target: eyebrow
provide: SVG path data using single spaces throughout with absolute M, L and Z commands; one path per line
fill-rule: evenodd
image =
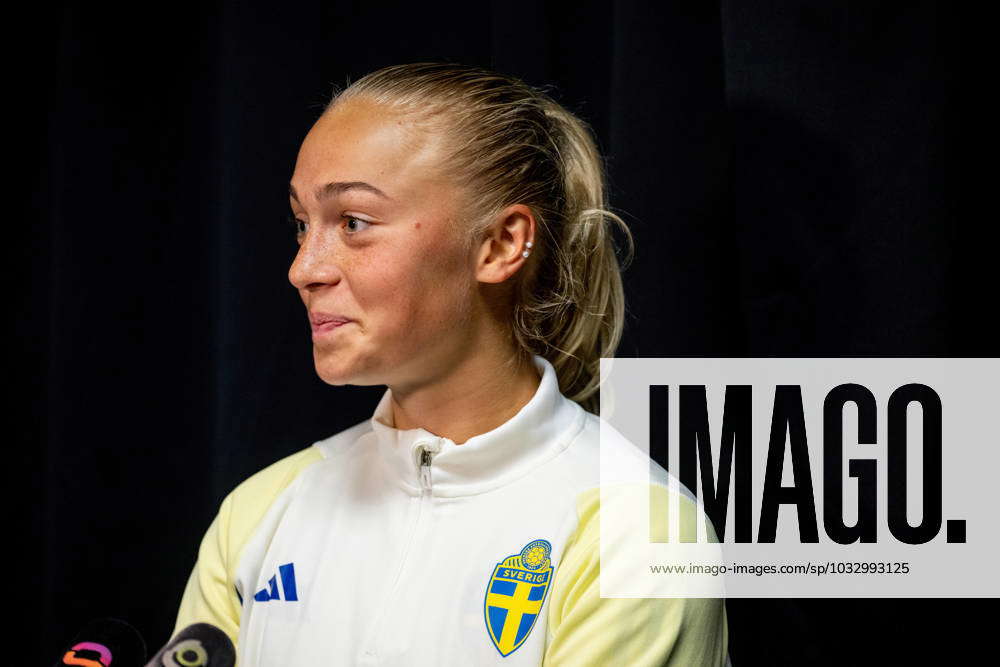
M 393 199 L 376 187 L 368 183 L 360 181 L 352 181 L 350 182 L 331 182 L 316 188 L 315 195 L 317 201 L 321 202 L 351 190 L 360 190 L 369 192 L 387 200 Z M 289 194 L 295 201 L 299 202 L 296 189 L 289 183 Z

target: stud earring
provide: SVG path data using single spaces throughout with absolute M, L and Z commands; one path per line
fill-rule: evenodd
M 522 257 L 527 258 L 530 254 L 530 250 L 526 250 L 522 252 Z M 527 241 L 525 245 L 528 249 L 532 248 L 533 244 L 531 241 Z

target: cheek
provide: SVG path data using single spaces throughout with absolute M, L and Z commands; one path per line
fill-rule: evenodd
M 397 253 L 366 265 L 364 279 L 356 283 L 355 294 L 360 306 L 372 318 L 371 323 L 380 329 L 380 334 L 396 337 L 419 338 L 441 334 L 442 329 L 457 327 L 467 316 L 470 304 L 470 284 L 463 258 L 448 252 L 420 251 Z

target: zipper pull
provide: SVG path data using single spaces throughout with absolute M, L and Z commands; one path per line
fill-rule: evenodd
M 431 473 L 430 464 L 431 466 L 432 453 L 427 449 L 421 446 L 420 451 L 420 463 L 419 476 L 422 489 L 429 492 L 432 487 Z

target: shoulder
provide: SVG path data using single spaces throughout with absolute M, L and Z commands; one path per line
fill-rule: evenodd
M 233 508 L 238 506 L 242 514 L 256 514 L 261 517 L 271 502 L 308 468 L 322 460 L 336 458 L 346 453 L 357 442 L 358 438 L 370 429 L 370 420 L 365 420 L 279 460 L 256 473 L 239 484 L 229 495 L 226 500 Z M 259 513 L 253 510 L 259 508 Z
M 223 629 L 235 643 L 239 629 L 241 601 L 236 584 L 236 573 L 245 550 L 268 512 L 291 486 L 309 470 L 315 470 L 320 462 L 349 451 L 349 446 L 365 431 L 360 424 L 280 459 L 246 479 L 225 497 L 216 516 L 202 538 L 197 561 L 188 580 L 178 613 L 174 633 L 195 622 L 209 622 Z
M 278 494 L 285 488 L 306 468 L 322 459 L 323 455 L 321 450 L 314 444 L 285 457 L 273 463 L 246 479 L 231 491 L 225 502 L 232 504 L 246 505 L 272 498 Z
M 601 487 L 629 488 L 638 493 L 662 494 L 667 488 L 676 487 L 680 494 L 682 511 L 689 506 L 683 499 L 695 500 L 694 495 L 675 477 L 649 456 L 648 450 L 641 448 L 608 421 L 586 411 L 580 428 L 575 431 L 570 445 L 564 449 L 554 462 L 553 468 L 564 478 L 570 488 L 576 491 L 578 508 L 582 519 L 584 515 L 593 516 L 594 512 L 586 512 L 587 507 L 593 509 Z
M 279 460 L 251 476 L 238 485 L 225 499 L 220 510 L 220 517 L 225 523 L 229 552 L 236 563 L 239 553 L 274 502 L 308 469 L 320 462 L 344 454 L 370 426 L 366 420 Z
M 653 542 L 668 541 L 667 530 L 670 515 L 675 508 L 679 519 L 678 527 L 682 536 L 690 535 L 700 523 L 707 529 L 709 542 L 717 540 L 712 526 L 698 507 L 696 497 L 688 488 L 606 420 L 588 413 L 586 424 L 567 458 L 575 469 L 576 485 L 575 504 L 577 524 L 571 543 L 577 546 L 594 547 L 600 536 L 601 516 L 611 521 L 615 528 L 605 538 L 611 535 L 626 537 L 630 531 L 648 531 Z M 638 525 L 647 518 L 648 524 Z
M 273 503 L 292 482 L 308 467 L 322 460 L 322 453 L 314 444 L 279 460 L 254 474 L 235 487 L 223 500 L 217 518 L 219 536 L 228 570 L 233 570 L 238 562 L 240 553 L 259 523 Z

